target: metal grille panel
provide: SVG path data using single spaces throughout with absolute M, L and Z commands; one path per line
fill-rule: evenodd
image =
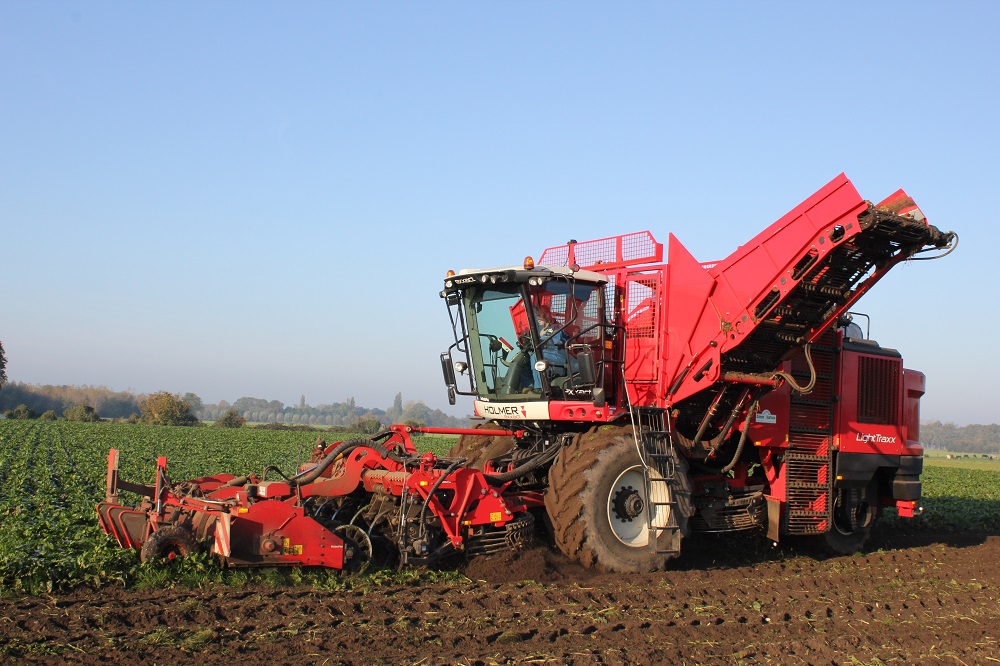
M 859 357 L 858 377 L 858 419 L 859 423 L 889 425 L 895 423 L 898 407 L 900 372 L 899 373 L 900 362 L 895 359 L 866 357 Z
M 625 323 L 625 328 L 629 338 L 656 338 L 657 305 L 659 300 L 659 274 L 649 274 L 630 277 L 628 281 Z
M 643 231 L 612 237 L 575 243 L 573 247 L 576 263 L 583 268 L 600 268 L 605 265 L 622 265 L 648 263 L 654 263 L 662 260 L 662 245 L 658 243 L 648 231 Z M 538 260 L 538 265 L 557 266 L 566 266 L 569 261 L 569 245 L 563 245 L 546 249 Z

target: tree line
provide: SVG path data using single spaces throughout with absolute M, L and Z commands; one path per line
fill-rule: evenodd
M 942 450 L 961 453 L 995 454 L 1000 452 L 1000 424 L 973 424 L 965 426 L 958 426 L 952 423 L 943 423 L 938 421 L 920 424 L 920 440 L 926 449 Z
M 392 405 L 384 409 L 365 407 L 357 404 L 353 396 L 344 402 L 310 406 L 302 395 L 297 405 L 286 405 L 280 401 L 243 396 L 232 403 L 222 400 L 217 403 L 206 403 L 197 395 L 191 392 L 173 397 L 187 405 L 187 412 L 193 420 L 216 421 L 231 413 L 248 422 L 329 427 L 334 426 L 350 427 L 360 423 L 371 424 L 410 423 L 436 427 L 467 427 L 468 421 L 429 407 L 421 401 L 405 401 L 398 392 Z M 167 392 L 158 392 L 150 395 L 114 390 L 99 386 L 74 386 L 34 385 L 11 381 L 0 390 L 0 414 L 23 407 L 36 415 L 49 414 L 65 417 L 66 412 L 82 405 L 90 407 L 101 419 L 144 420 L 143 403 L 153 396 L 172 395 Z

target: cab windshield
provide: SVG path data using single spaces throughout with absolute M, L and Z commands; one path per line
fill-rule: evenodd
M 522 400 L 541 399 L 545 396 L 559 397 L 565 389 L 571 387 L 578 368 L 575 358 L 576 352 L 585 346 L 600 345 L 602 333 L 602 290 L 591 284 L 581 284 L 572 280 L 553 278 L 538 286 L 516 285 L 472 287 L 465 292 L 466 319 L 469 332 L 469 344 L 478 395 L 489 400 Z

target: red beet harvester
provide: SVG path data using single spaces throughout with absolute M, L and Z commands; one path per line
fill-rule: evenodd
M 172 482 L 160 457 L 153 485 L 120 480 L 116 449 L 108 457 L 107 498 L 97 506 L 102 526 L 122 547 L 140 549 L 143 559 L 171 558 L 205 548 L 232 565 L 312 565 L 354 569 L 368 562 L 428 564 L 459 553 L 469 556 L 520 547 L 541 531 L 571 559 L 608 571 L 646 571 L 661 568 L 697 533 L 763 529 L 774 542 L 796 534 L 838 554 L 859 550 L 885 507 L 909 518 L 920 512 L 922 449 L 919 440 L 919 401 L 925 386 L 924 374 L 904 367 L 900 352 L 869 339 L 849 308 L 893 266 L 931 250 L 939 256 L 953 250 L 958 238 L 931 225 L 902 189 L 875 206 L 862 198 L 842 174 L 720 262 L 701 264 L 670 234 L 667 263 L 661 246 L 648 231 L 547 248 L 538 260 L 511 267 L 449 272 L 441 292 L 452 321 L 455 342 L 440 357 L 450 400 L 470 395 L 481 426 L 466 430 L 394 426 L 369 438 L 317 446 L 309 463 L 287 475 L 274 468 Z M 410 437 L 413 432 L 460 434 L 449 457 L 418 452 Z M 119 503 L 119 490 L 142 497 L 137 507 Z

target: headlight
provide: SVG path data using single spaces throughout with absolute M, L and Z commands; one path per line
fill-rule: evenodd
M 539 360 L 534 363 L 534 369 L 540 373 L 544 373 L 548 366 L 548 362 L 544 360 Z

